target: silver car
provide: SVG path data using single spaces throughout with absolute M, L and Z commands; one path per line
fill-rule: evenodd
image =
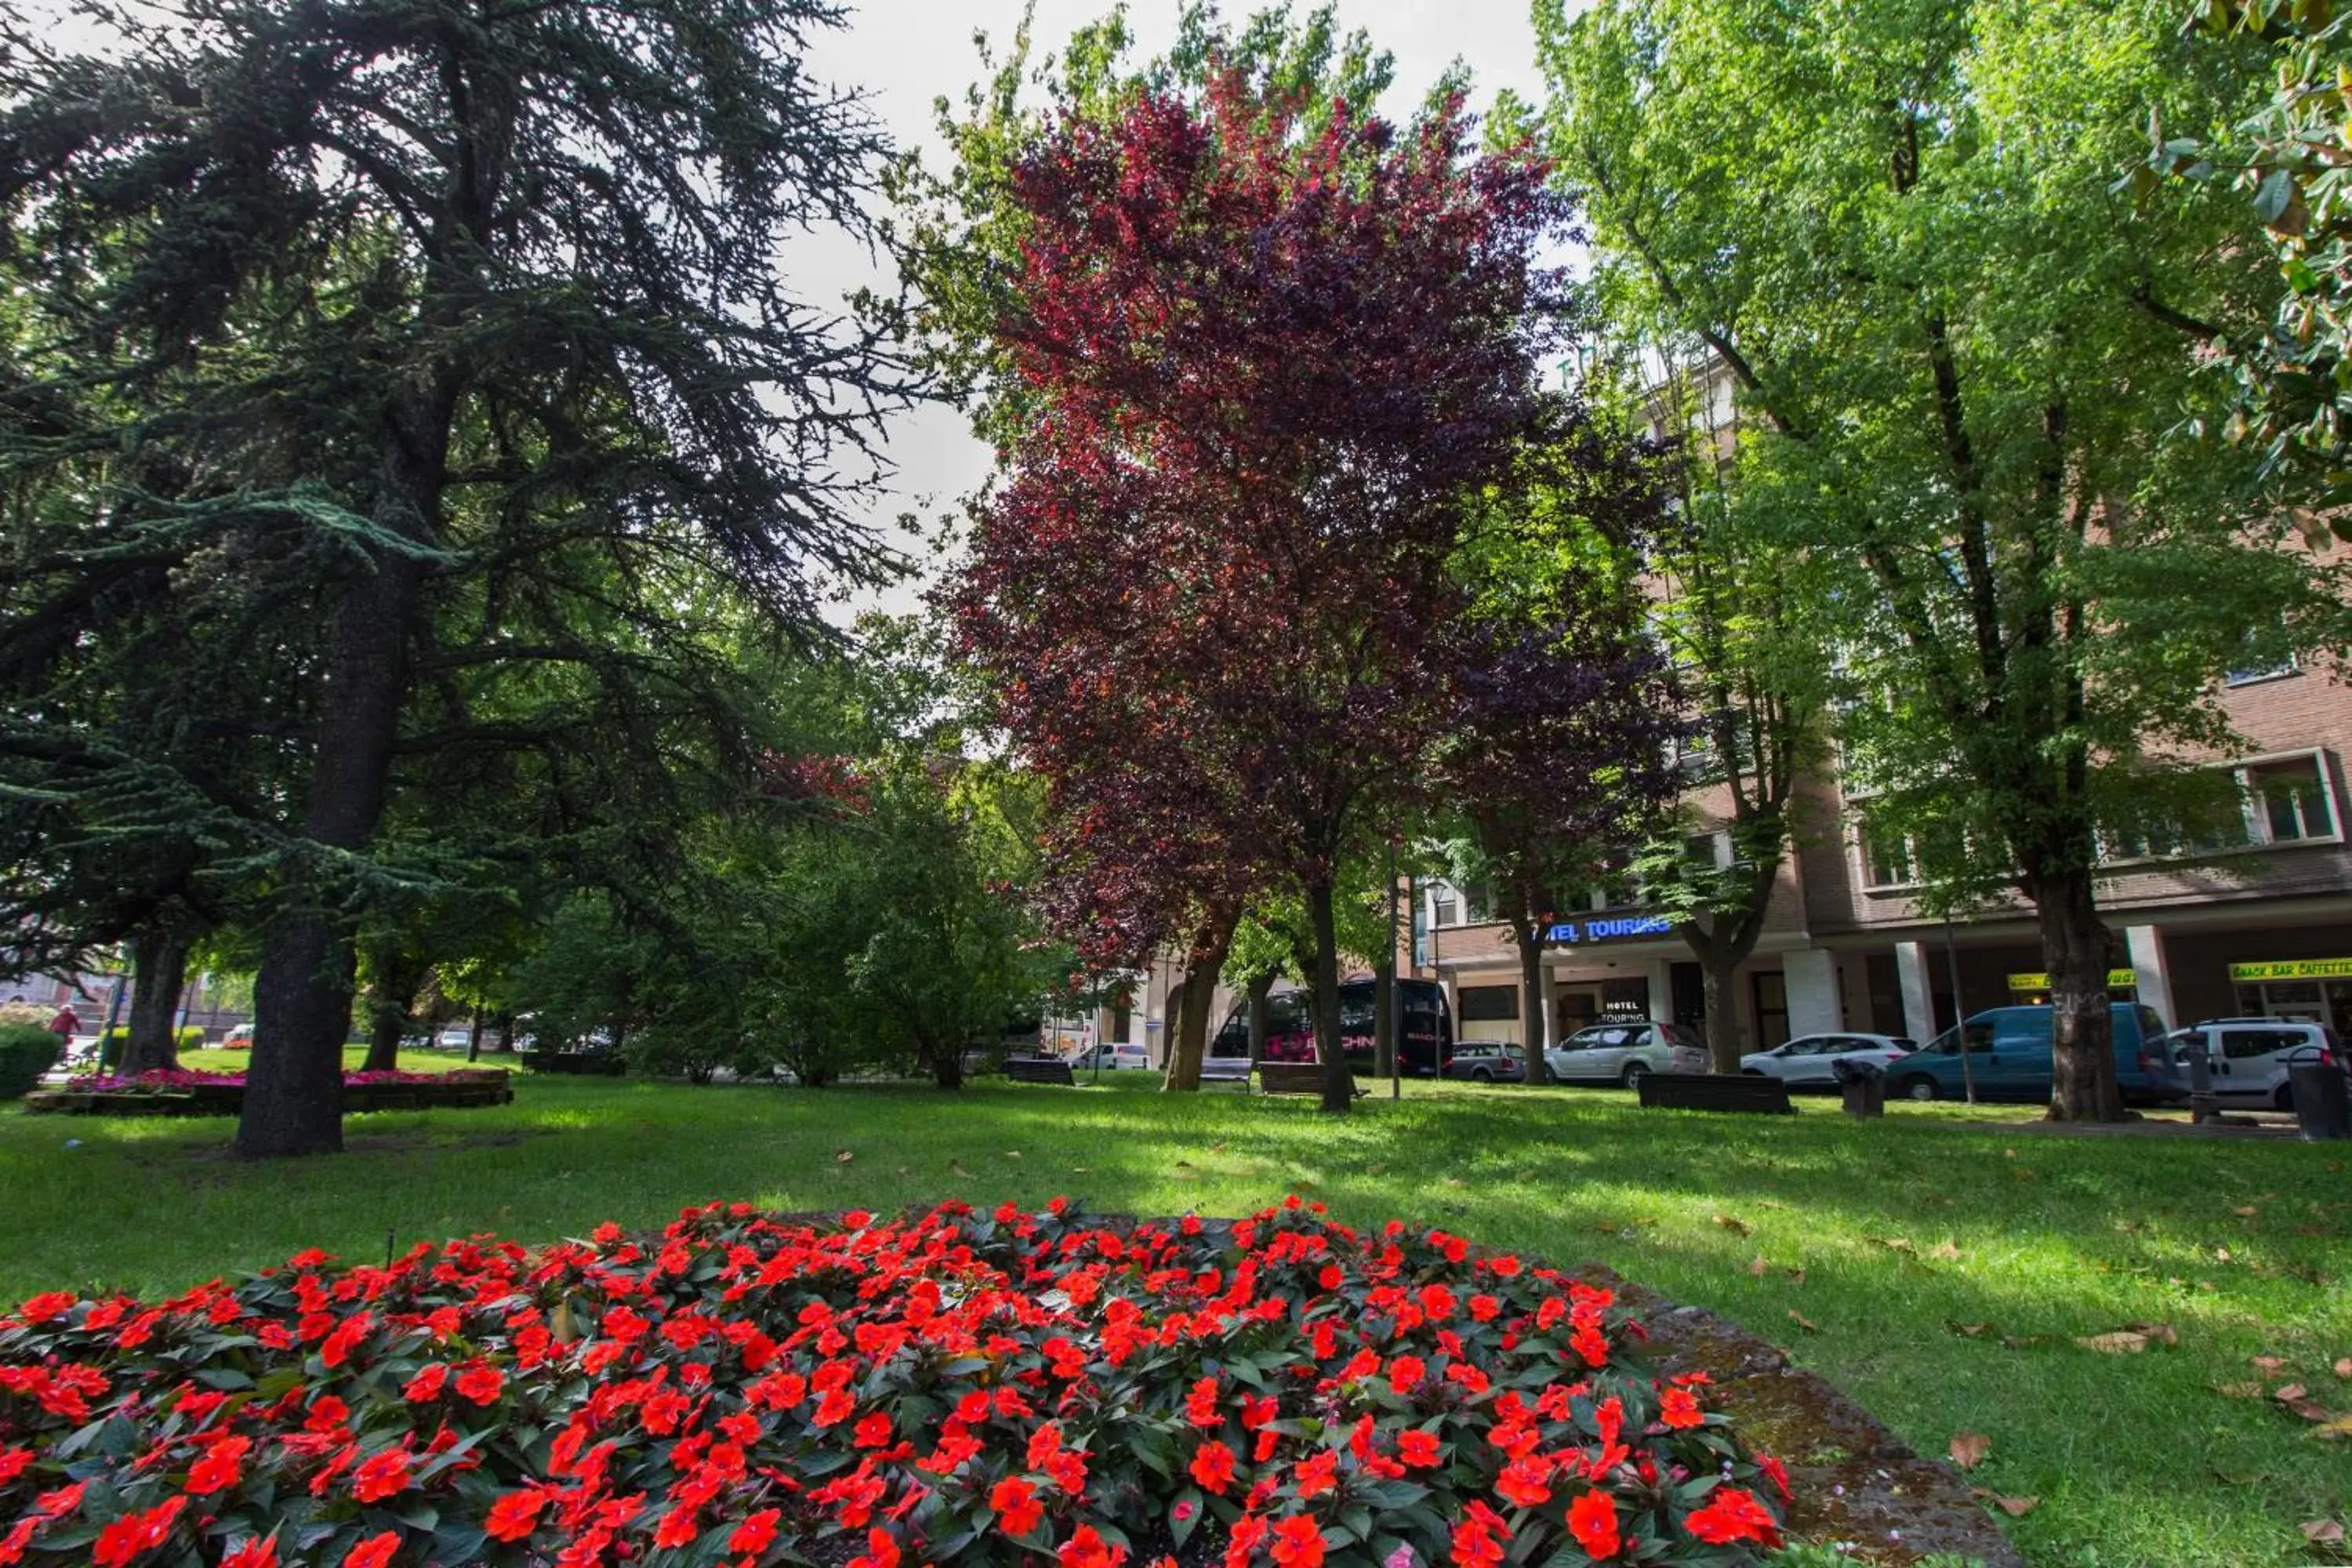
M 2290 1071 L 2294 1067 L 2335 1065 L 2352 1071 L 2331 1030 L 2316 1023 L 2262 1017 L 2213 1019 L 2179 1031 L 2167 1038 L 2185 1079 L 2190 1050 L 2200 1042 L 2207 1051 L 2212 1092 L 2219 1104 L 2284 1110 L 2294 1110 Z
M 1580 1030 L 1544 1054 L 1554 1078 L 1564 1082 L 1607 1082 L 1633 1088 L 1646 1073 L 1677 1071 L 1677 1055 L 1687 1063 L 1696 1052 L 1703 1061 L 1705 1044 L 1696 1032 L 1678 1025 L 1633 1021 L 1593 1026 Z
M 1895 1059 L 1917 1049 L 1909 1038 L 1884 1035 L 1840 1032 L 1806 1035 L 1770 1050 L 1750 1053 L 1740 1058 L 1742 1073 L 1779 1079 L 1792 1087 L 1829 1088 L 1837 1085 L 1836 1066 L 1843 1061 L 1884 1068 Z

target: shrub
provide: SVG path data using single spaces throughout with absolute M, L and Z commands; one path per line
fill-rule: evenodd
M 613 1226 L 541 1252 L 485 1238 L 418 1247 L 384 1267 L 337 1268 L 315 1251 L 234 1288 L 215 1281 L 163 1304 L 48 1293 L 0 1320 L 0 1542 L 43 1563 L 213 1561 L 319 1564 L 436 1562 L 1002 1563 L 1304 1568 L 1622 1561 L 1728 1565 L 1777 1541 L 1778 1465 L 1749 1455 L 1706 1400 L 1704 1374 L 1658 1381 L 1632 1358 L 1611 1294 L 1433 1231 L 1349 1232 L 1295 1200 L 1226 1228 L 1192 1219 L 1114 1229 L 1066 1208 L 982 1216 L 957 1204 L 905 1222 L 794 1223 L 739 1205 L 690 1210 L 657 1238 L 632 1238 Z
M 0 1101 L 15 1100 L 28 1093 L 63 1056 L 63 1045 L 58 1037 L 36 1025 L 12 1024 L 0 1026 Z

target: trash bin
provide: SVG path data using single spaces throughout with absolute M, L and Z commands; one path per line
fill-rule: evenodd
M 2345 1072 L 2332 1064 L 2290 1068 L 2291 1095 L 2304 1141 L 2352 1140 L 2352 1093 L 2348 1093 Z
M 1849 1115 L 1860 1119 L 1883 1117 L 1885 1096 L 1885 1072 L 1878 1065 L 1864 1061 L 1840 1060 L 1832 1064 L 1832 1072 L 1842 1087 L 1844 1111 Z

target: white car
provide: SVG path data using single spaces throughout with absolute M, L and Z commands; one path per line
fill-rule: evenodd
M 2221 1105 L 2293 1110 L 2291 1068 L 2346 1064 L 2346 1058 L 2326 1026 L 2295 1020 L 2248 1017 L 2212 1020 L 2189 1026 L 2168 1037 L 2185 1084 L 2190 1047 L 2201 1040 L 2206 1048 L 2214 1099 Z
M 1097 1046 L 1090 1050 L 1080 1052 L 1069 1058 L 1073 1071 L 1091 1071 L 1098 1064 L 1105 1070 L 1129 1070 L 1145 1069 L 1148 1066 L 1148 1058 L 1142 1046 L 1113 1043 Z
M 1917 1049 L 1909 1038 L 1884 1035 L 1839 1032 L 1808 1035 L 1795 1038 L 1774 1049 L 1743 1055 L 1740 1065 L 1744 1074 L 1776 1078 L 1792 1087 L 1829 1088 L 1837 1085 L 1835 1068 L 1841 1062 L 1864 1064 L 1884 1069 L 1893 1061 Z
M 1599 1025 L 1581 1029 L 1544 1054 L 1554 1079 L 1566 1082 L 1607 1082 L 1633 1088 L 1648 1073 L 1678 1071 L 1677 1051 L 1686 1063 L 1696 1052 L 1703 1062 L 1704 1044 L 1696 1032 L 1678 1025 L 1637 1021 Z
M 471 1031 L 467 1026 L 444 1027 L 436 1034 L 434 1043 L 437 1048 L 447 1050 L 464 1050 L 469 1047 L 471 1041 Z

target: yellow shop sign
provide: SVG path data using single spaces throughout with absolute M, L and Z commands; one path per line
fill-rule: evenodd
M 2045 992 L 2051 988 L 2050 978 L 2047 973 L 2012 973 L 2007 976 L 2008 988 L 2013 992 Z M 2114 969 L 2107 973 L 2105 984 L 2109 989 L 2135 987 L 2137 984 L 2136 972 L 2130 969 Z
M 2233 982 L 2251 983 L 2352 977 L 2352 958 L 2239 963 L 2231 965 L 2230 973 Z

